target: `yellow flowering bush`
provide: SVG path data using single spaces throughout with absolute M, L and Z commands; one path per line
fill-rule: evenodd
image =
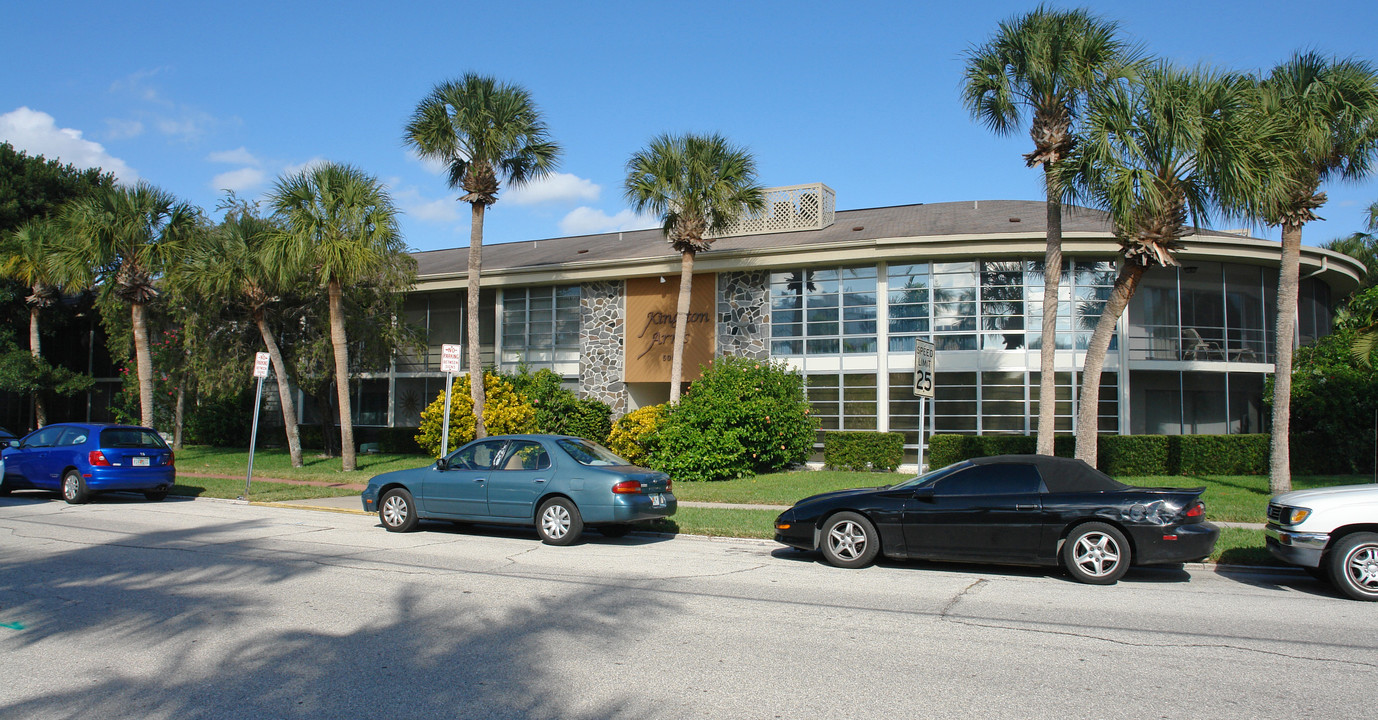
M 667 404 L 644 406 L 625 415 L 614 423 L 607 439 L 607 446 L 613 452 L 635 464 L 642 464 L 648 453 L 647 443 L 661 425 L 667 409 Z
M 537 432 L 535 410 L 504 376 L 491 372 L 486 372 L 484 414 L 486 428 L 489 435 Z M 476 424 L 470 392 L 470 380 L 467 374 L 456 379 L 452 386 L 448 446 L 451 450 L 474 439 Z M 444 410 L 444 390 L 422 413 L 416 441 L 423 451 L 438 457 L 440 452 Z

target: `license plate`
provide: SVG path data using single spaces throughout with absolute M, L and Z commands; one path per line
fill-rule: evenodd
M 132 466 L 137 467 L 146 467 L 150 465 L 150 459 L 147 457 L 133 457 L 132 460 Z
M 665 507 L 666 503 L 664 496 L 658 493 L 650 495 L 652 506 L 654 508 L 660 508 Z

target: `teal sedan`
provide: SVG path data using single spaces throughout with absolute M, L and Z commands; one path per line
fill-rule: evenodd
M 552 545 L 571 545 L 588 526 L 611 538 L 624 535 L 638 524 L 673 515 L 677 506 L 668 474 L 635 466 L 600 445 L 581 438 L 556 435 L 510 435 L 485 438 L 468 443 L 426 467 L 389 472 L 372 477 L 361 497 L 365 511 L 377 512 L 384 528 L 397 533 L 413 530 L 422 519 L 535 527 L 542 541 Z

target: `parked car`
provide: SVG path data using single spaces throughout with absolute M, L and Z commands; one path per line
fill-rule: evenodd
M 638 523 L 672 515 L 678 506 L 668 474 L 635 466 L 598 444 L 576 437 L 553 435 L 509 435 L 472 441 L 426 467 L 395 471 L 373 477 L 361 495 L 364 509 L 377 512 L 385 529 L 398 532 L 414 530 L 419 520 L 430 519 L 509 525 L 534 525 L 543 543 L 565 546 L 577 540 L 586 525 L 614 538 L 625 534 Z
M 1302 567 L 1319 579 L 1329 581 L 1351 599 L 1371 601 L 1378 600 L 1378 485 L 1364 484 L 1297 491 L 1274 496 L 1269 502 L 1265 529 L 1266 545 L 1273 555 L 1285 562 Z
M 885 557 L 1054 566 L 1061 564 L 1076 581 L 1093 584 L 1113 584 L 1133 565 L 1177 563 L 1202 560 L 1211 554 L 1220 531 L 1206 520 L 1200 496 L 1205 488 L 1184 489 L 1132 487 L 1116 481 L 1079 460 L 1034 455 L 1009 455 L 966 460 L 895 485 L 826 493 L 805 498 L 776 518 L 776 541 L 805 551 L 820 550 L 828 563 L 848 569 L 866 566 L 882 553 Z
M 96 423 L 59 423 L 48 425 L 20 439 L 7 440 L 3 446 L 3 480 L 0 484 L 0 493 L 29 488 L 58 491 L 68 503 L 77 504 L 87 502 L 93 494 L 110 491 L 141 491 L 151 501 L 163 500 L 175 482 L 174 454 L 155 430 L 144 427 Z

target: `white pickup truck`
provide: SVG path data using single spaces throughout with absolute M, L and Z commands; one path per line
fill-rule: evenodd
M 1378 483 L 1298 491 L 1273 496 L 1268 506 L 1268 523 L 1265 529 L 1267 547 L 1274 556 L 1288 563 L 1301 566 L 1317 578 L 1328 581 L 1352 599 L 1378 601 Z

